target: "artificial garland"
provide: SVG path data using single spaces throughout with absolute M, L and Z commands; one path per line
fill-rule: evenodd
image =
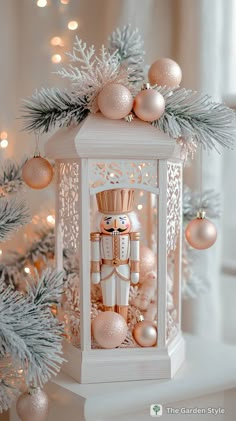
M 23 117 L 26 122 L 25 129 L 42 133 L 47 132 L 56 125 L 63 126 L 68 126 L 73 123 L 78 124 L 85 119 L 90 112 L 95 113 L 102 110 L 104 105 L 102 94 L 104 89 L 110 89 L 110 96 L 117 96 L 117 85 L 121 96 L 127 94 L 127 89 L 135 100 L 129 111 L 136 110 L 135 117 L 139 116 L 137 101 L 137 96 L 144 96 L 140 90 L 144 80 L 143 60 L 144 56 L 143 42 L 137 30 L 133 31 L 128 24 L 122 30 L 118 29 L 109 37 L 108 48 L 101 47 L 100 54 L 96 54 L 93 46 L 87 47 L 83 41 L 76 37 L 72 53 L 68 53 L 71 63 L 67 68 L 63 68 L 57 72 L 60 77 L 68 79 L 71 83 L 71 88 L 67 90 L 55 88 L 42 89 L 24 102 L 24 108 Z M 150 87 L 152 92 L 144 95 L 150 97 L 154 108 L 160 108 L 160 98 L 157 93 L 163 98 L 164 112 L 160 114 L 158 118 L 150 121 L 142 111 L 143 119 L 179 141 L 181 139 L 182 147 L 191 154 L 198 144 L 205 148 L 218 149 L 218 145 L 229 147 L 233 146 L 235 129 L 235 113 L 224 104 L 214 102 L 209 95 L 201 95 L 193 91 L 177 86 L 162 86 L 158 84 Z M 158 71 L 166 59 L 162 59 L 160 63 L 155 62 L 152 66 L 157 73 L 156 81 L 160 81 Z M 175 67 L 169 69 L 177 72 L 176 84 L 180 79 L 178 65 L 173 61 L 167 64 Z M 131 122 L 134 114 L 127 113 L 126 120 Z M 116 89 L 111 94 L 111 85 Z M 106 109 L 110 109 L 109 104 L 106 104 Z M 166 80 L 165 74 L 162 80 Z

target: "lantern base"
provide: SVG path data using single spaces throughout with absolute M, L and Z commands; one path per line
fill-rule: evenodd
M 73 346 L 68 342 L 64 342 L 64 355 L 67 362 L 63 365 L 62 370 L 67 374 L 80 383 L 96 383 L 141 380 L 172 378 L 185 360 L 185 342 L 181 334 L 177 335 L 167 347 L 162 349 L 157 347 L 147 348 L 130 348 L 108 349 L 96 349 L 87 351 L 83 351 Z

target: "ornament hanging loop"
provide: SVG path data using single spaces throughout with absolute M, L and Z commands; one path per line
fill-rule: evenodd
M 39 142 L 39 134 L 37 131 L 35 134 L 35 147 L 34 158 L 40 157 Z

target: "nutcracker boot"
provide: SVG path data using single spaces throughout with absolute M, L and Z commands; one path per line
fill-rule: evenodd
M 104 304 L 104 311 L 110 311 L 115 312 L 115 306 L 105 306 Z
M 128 307 L 129 307 L 128 305 L 124 306 L 117 305 L 116 307 L 116 311 L 119 315 L 120 314 L 125 320 L 127 324 L 128 316 Z

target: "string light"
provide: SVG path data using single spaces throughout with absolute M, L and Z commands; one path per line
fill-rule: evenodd
M 55 225 L 55 217 L 52 215 L 48 215 L 46 219 L 47 219 L 47 222 L 51 225 Z
M 77 29 L 79 25 L 77 21 L 69 21 L 68 24 L 68 29 L 71 30 L 75 30 Z
M 58 46 L 63 47 L 64 45 L 62 38 L 58 36 L 56 36 L 50 39 L 52 40 L 50 42 L 52 46 Z
M 8 140 L 6 139 L 2 139 L 4 140 L 1 140 L 0 144 L 1 148 L 5 149 L 6 147 L 7 149 L 8 144 Z
M 2 256 L 3 252 L 0 248 L 0 256 Z
M 2 131 L 0 135 L 1 140 L 3 140 L 7 139 L 8 135 L 8 134 L 6 131 Z
M 28 267 L 26 267 L 25 266 L 24 271 L 26 274 L 30 274 L 30 268 Z
M 60 0 L 61 4 L 66 5 L 68 4 L 70 0 Z
M 51 61 L 55 64 L 57 64 L 61 62 L 62 58 L 63 57 L 59 54 L 55 54 L 51 57 Z
M 138 210 L 142 210 L 143 206 L 142 204 L 139 204 L 137 207 Z
M 37 6 L 42 8 L 47 6 L 47 0 L 38 0 L 37 2 Z
M 143 197 L 144 196 L 144 192 L 142 190 L 140 193 L 140 197 Z

